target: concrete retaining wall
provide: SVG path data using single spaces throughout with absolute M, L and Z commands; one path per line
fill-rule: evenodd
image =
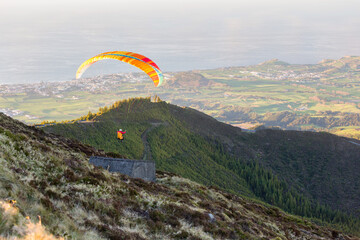
M 156 181 L 155 169 L 156 170 L 155 166 L 155 162 L 151 161 L 137 160 L 124 159 L 112 158 L 101 157 L 91 156 L 89 162 L 96 166 L 100 166 L 106 169 L 111 172 L 118 172 L 129 176 L 133 178 L 141 178 L 147 181 Z

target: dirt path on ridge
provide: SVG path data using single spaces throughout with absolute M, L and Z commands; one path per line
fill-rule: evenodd
M 149 144 L 147 140 L 147 134 L 156 128 L 162 125 L 168 125 L 168 123 L 164 122 L 160 122 L 158 123 L 151 123 L 152 126 L 147 129 L 142 133 L 141 138 L 144 145 L 144 148 L 142 160 L 152 160 L 151 149 Z

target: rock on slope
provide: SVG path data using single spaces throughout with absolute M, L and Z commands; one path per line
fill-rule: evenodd
M 88 155 L 96 154 L 105 155 L 105 153 L 73 141 L 47 134 L 40 130 L 27 126 L 0 113 L 0 231 L 0 238 L 27 237 L 29 226 L 24 217 L 29 216 L 31 222 L 41 215 L 43 228 L 52 236 L 47 239 L 63 238 L 68 239 L 260 239 L 356 239 L 325 227 L 320 227 L 306 220 L 286 214 L 279 210 L 250 200 L 225 193 L 215 188 L 209 188 L 169 173 L 157 172 L 158 183 L 148 183 L 138 179 L 132 179 L 120 174 L 108 172 L 88 164 Z M 14 211 L 9 211 L 6 202 L 17 200 L 13 207 Z

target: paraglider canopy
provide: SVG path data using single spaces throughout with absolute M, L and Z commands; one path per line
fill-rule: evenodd
M 136 53 L 121 51 L 114 51 L 110 52 L 107 52 L 99 54 L 87 60 L 81 64 L 76 73 L 76 79 L 79 79 L 86 70 L 88 68 L 94 63 L 100 60 L 109 59 L 113 59 L 125 62 L 137 67 L 146 73 L 153 81 L 155 86 L 158 87 L 162 84 L 163 80 L 163 75 L 159 67 L 150 59 L 142 55 Z

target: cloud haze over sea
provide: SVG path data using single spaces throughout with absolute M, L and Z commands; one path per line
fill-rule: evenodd
M 147 1 L 132 0 L 76 1 L 64 0 L 47 1 L 43 0 L 25 1 L 16 0 L 10 1 L 0 0 L 0 83 L 25 83 L 45 81 L 66 81 L 74 78 L 77 67 L 85 60 L 101 52 L 112 50 L 125 50 L 142 53 L 156 61 L 163 71 L 174 71 L 254 64 L 275 58 L 292 63 L 314 63 L 326 58 L 339 58 L 346 55 L 360 55 L 360 16 L 358 12 L 360 1 L 350 0 L 346 1 L 336 0 L 290 1 L 234 1 L 224 0 L 220 1 L 186 0 L 163 1 L 157 0 Z M 97 63 L 85 73 L 83 77 L 106 73 L 137 71 L 133 67 L 116 62 L 109 61 L 105 63 Z

